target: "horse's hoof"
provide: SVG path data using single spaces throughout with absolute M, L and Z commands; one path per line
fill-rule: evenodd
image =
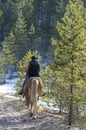
M 34 117 L 31 119 L 35 120 L 36 118 L 36 116 L 32 116 Z
M 30 113 L 30 117 L 34 116 L 33 115 L 33 113 Z

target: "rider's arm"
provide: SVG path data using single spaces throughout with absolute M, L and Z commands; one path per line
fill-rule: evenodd
M 38 70 L 40 73 L 40 64 L 38 62 Z
M 28 75 L 30 64 L 29 64 L 26 69 L 26 77 Z

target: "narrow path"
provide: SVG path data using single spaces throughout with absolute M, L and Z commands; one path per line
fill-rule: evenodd
M 39 112 L 37 118 L 38 119 L 32 120 L 29 116 L 29 111 L 27 107 L 23 101 L 22 103 L 22 101 L 9 98 L 3 96 L 5 95 L 1 94 L 0 95 L 0 130 L 66 130 L 65 127 L 66 126 L 62 124 L 62 120 L 61 116 L 56 116 L 56 117 L 52 115 L 46 114 L 48 113 Z

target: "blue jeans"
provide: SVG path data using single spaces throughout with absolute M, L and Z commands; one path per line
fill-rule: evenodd
M 24 81 L 22 87 L 21 91 L 24 92 L 24 87 L 26 82 L 30 77 L 27 76 Z

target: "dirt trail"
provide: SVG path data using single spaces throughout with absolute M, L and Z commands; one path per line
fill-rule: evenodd
M 40 112 L 39 112 L 36 119 L 34 120 L 32 120 L 29 116 L 29 111 L 27 107 L 23 101 L 22 103 L 22 101 L 9 98 L 5 97 L 5 95 L 0 94 L 0 130 L 65 130 L 65 127 L 62 123 L 61 125 L 62 121 L 62 120 L 60 116 L 58 116 L 58 118 L 52 115 L 46 114 L 48 113 Z

